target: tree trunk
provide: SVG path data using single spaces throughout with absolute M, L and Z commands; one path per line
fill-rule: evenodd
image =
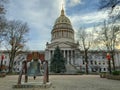
M 11 71 L 11 63 L 12 59 L 10 57 L 9 66 L 9 74 Z
M 12 73 L 13 65 L 15 55 L 13 54 L 11 54 L 9 65 L 9 73 Z
M 85 56 L 86 68 L 86 74 L 88 74 L 89 73 L 88 68 L 88 58 L 87 53 L 88 53 L 86 49 L 85 52 Z
M 10 60 L 9 67 L 9 73 L 12 73 L 13 65 L 13 60 Z
M 113 66 L 113 70 L 115 70 L 115 64 L 114 57 L 114 53 L 113 51 L 111 57 Z
M 108 61 L 108 66 L 109 72 L 111 75 L 111 63 L 109 59 Z
M 2 59 L 1 62 L 0 71 L 2 71 L 2 67 L 3 61 Z

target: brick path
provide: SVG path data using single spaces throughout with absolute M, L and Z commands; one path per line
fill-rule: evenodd
M 41 89 L 37 88 L 25 89 L 13 89 L 12 86 L 13 85 L 17 83 L 18 76 L 14 75 L 12 76 L 7 76 L 4 78 L 0 78 L 0 90 L 120 90 L 120 81 L 114 80 L 110 80 L 103 78 L 101 78 L 97 75 L 64 75 L 66 76 L 60 75 L 52 75 L 50 76 L 50 80 L 52 83 L 52 84 L 51 88 Z M 37 77 L 37 78 L 35 81 L 36 82 L 40 81 L 38 80 L 43 81 L 41 79 L 43 78 L 41 77 Z M 30 78 L 29 76 L 29 81 L 33 82 L 33 80 L 34 82 L 33 78 Z M 24 77 L 23 78 L 24 80 Z

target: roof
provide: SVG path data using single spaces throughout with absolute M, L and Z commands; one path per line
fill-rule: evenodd
M 73 30 L 72 27 L 70 19 L 64 14 L 64 10 L 62 8 L 61 13 L 61 15 L 57 18 L 54 25 L 53 30 L 57 28 L 57 29 L 61 28 L 59 29 L 63 29 Z M 69 28 L 70 29 L 68 29 L 68 28 Z

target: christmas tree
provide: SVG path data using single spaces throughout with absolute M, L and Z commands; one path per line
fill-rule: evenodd
M 53 57 L 51 58 L 50 71 L 55 73 L 59 73 L 64 72 L 66 71 L 65 64 L 65 60 L 61 51 L 58 45 L 55 49 Z

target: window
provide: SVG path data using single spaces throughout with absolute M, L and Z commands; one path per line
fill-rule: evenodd
M 20 61 L 18 61 L 18 65 L 20 65 Z
M 91 72 L 95 72 L 95 69 L 94 68 L 90 69 L 93 71 Z
M 24 57 L 22 57 L 22 60 L 26 58 Z
M 102 55 L 102 59 L 105 59 L 107 57 L 103 56 Z
M 15 68 L 13 68 L 13 71 L 15 71 Z
M 94 61 L 95 65 L 97 65 L 97 63 L 98 62 Z
M 83 59 L 83 64 L 85 64 L 85 61 Z
M 16 61 L 15 60 L 14 65 L 16 65 Z
M 106 68 L 104 68 L 104 71 L 106 71 Z
M 93 61 L 89 61 L 91 62 L 91 65 L 93 65 Z
M 5 54 L 5 59 L 7 59 L 7 56 Z
M 6 61 L 4 61 L 5 66 L 6 65 Z
M 100 65 L 101 65 L 100 61 L 99 64 Z
M 19 71 L 19 68 L 16 69 Z
M 92 58 L 91 54 L 88 58 L 91 59 L 92 59 Z

